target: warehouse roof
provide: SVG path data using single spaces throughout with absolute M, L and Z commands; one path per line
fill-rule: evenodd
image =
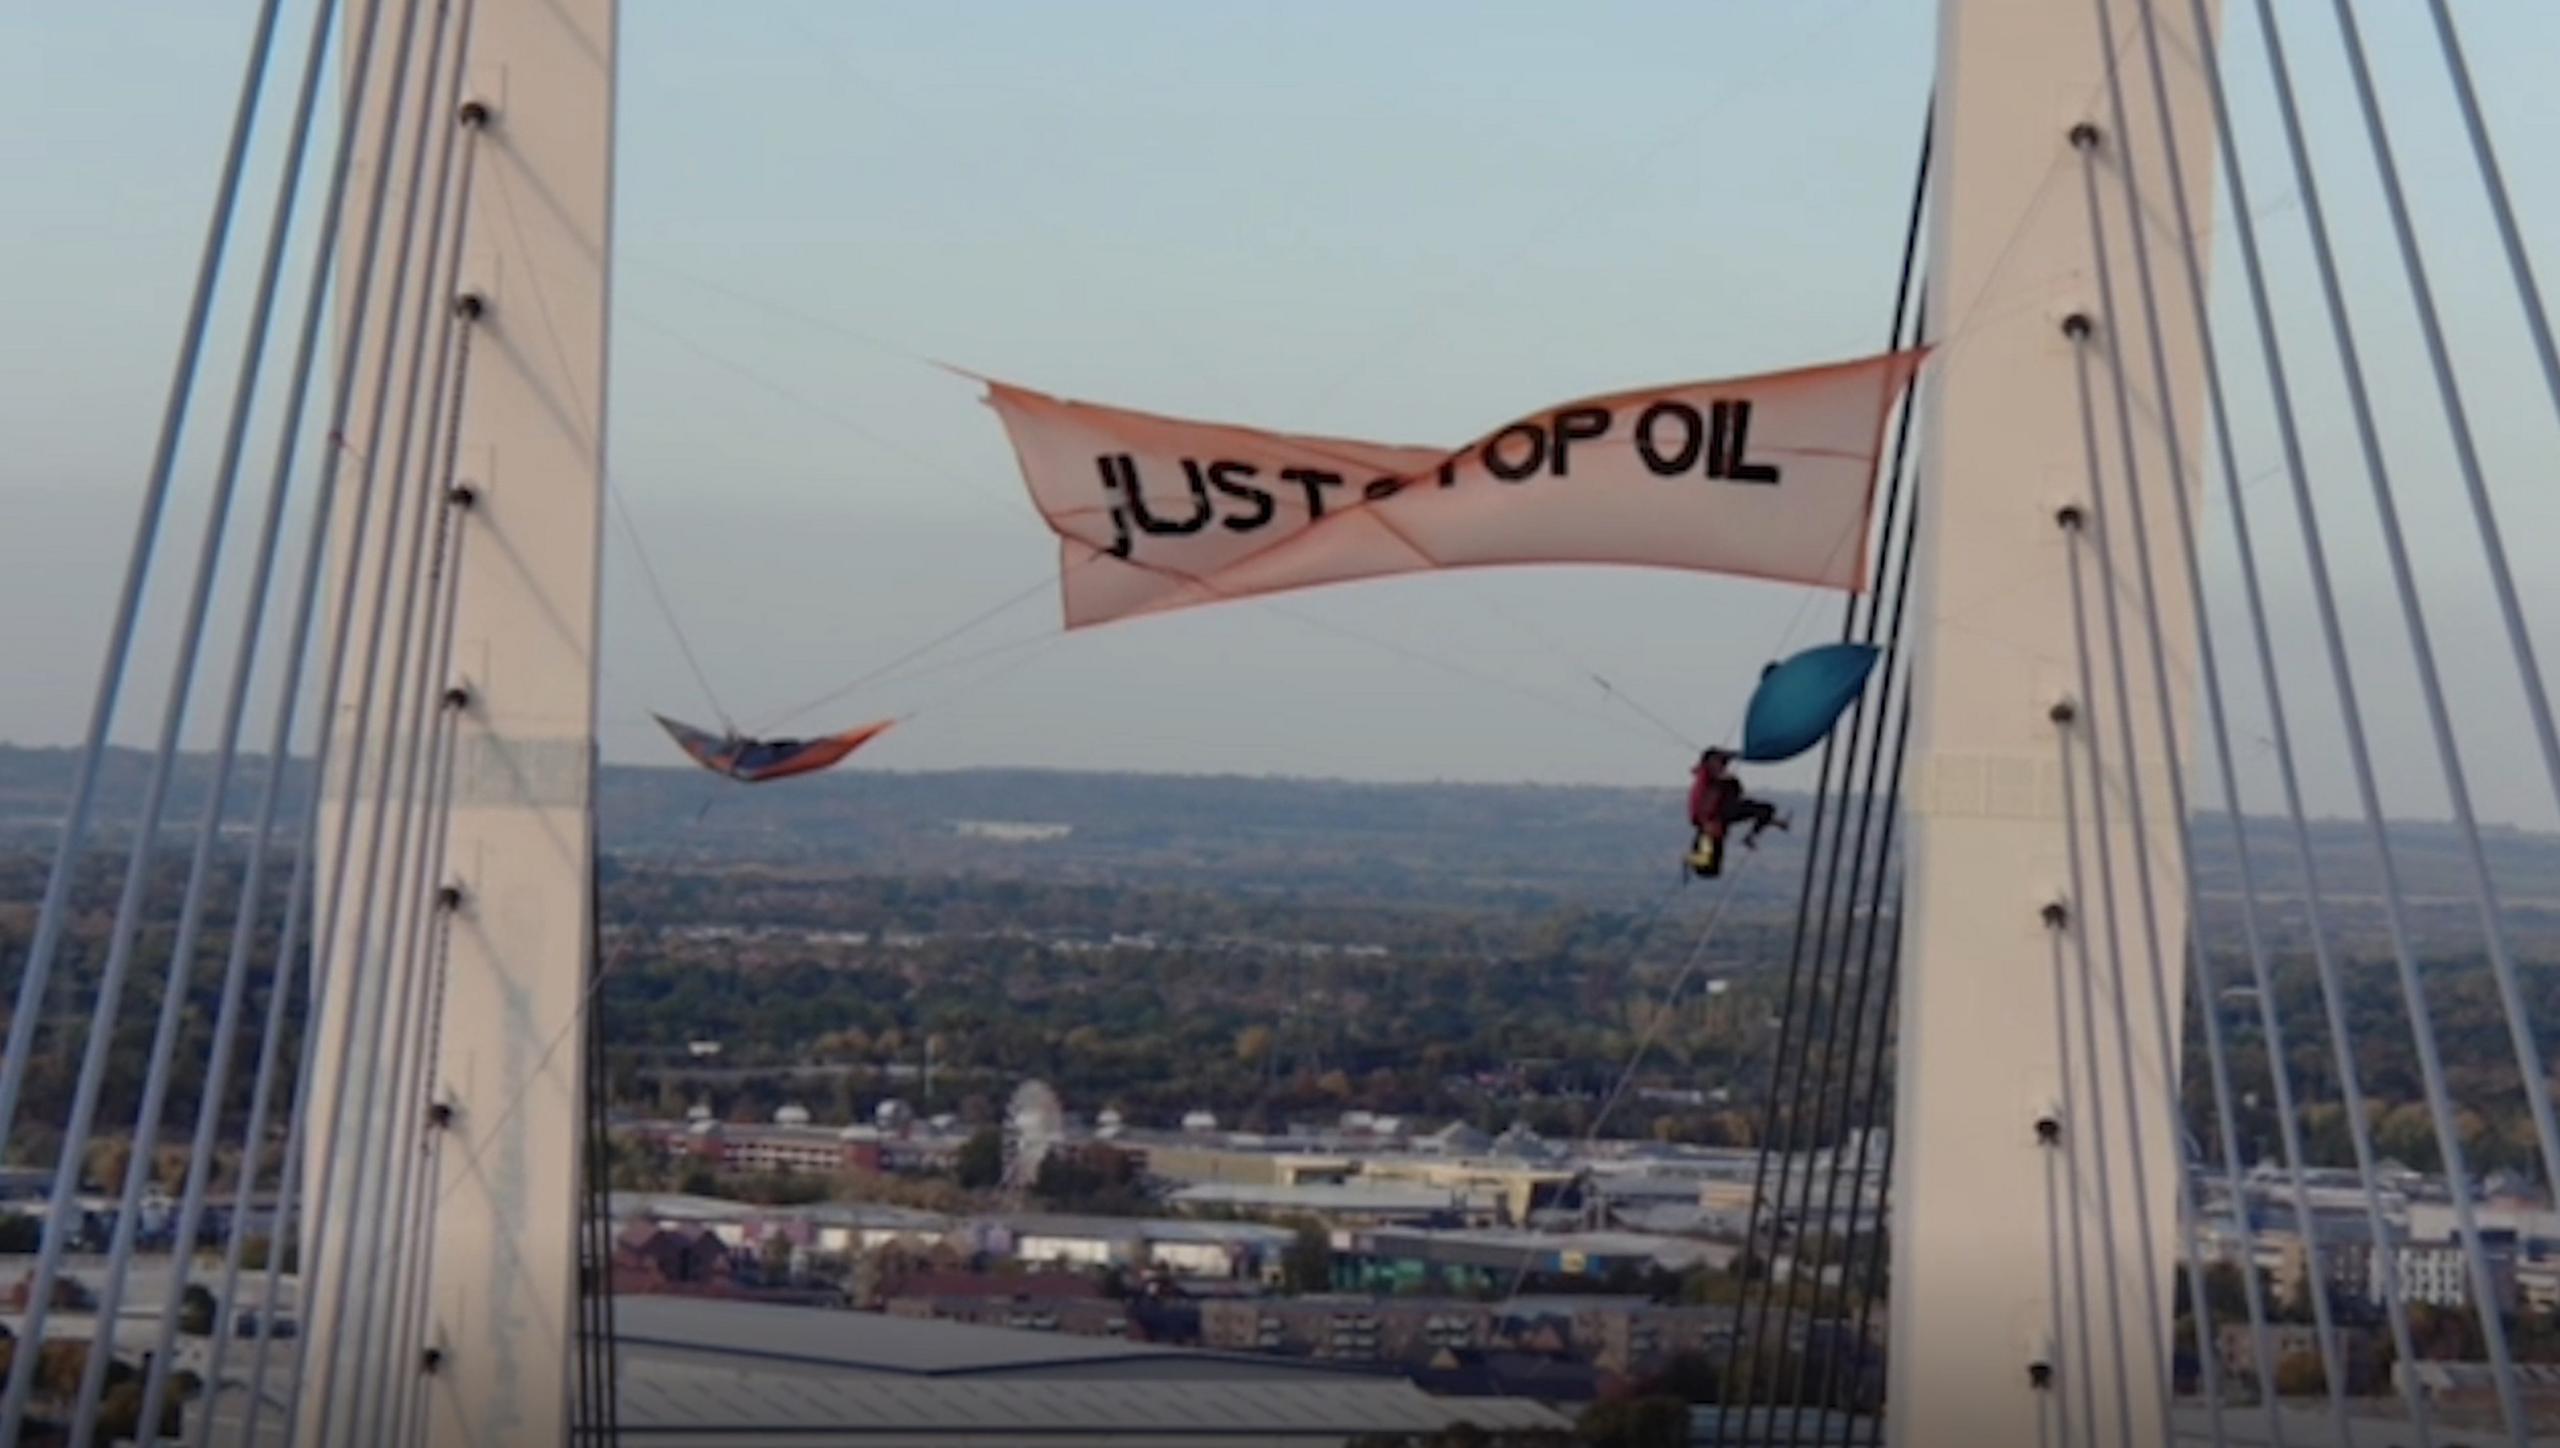
M 1122 1442 L 1140 1435 L 1151 1445 L 1325 1444 L 1368 1432 L 1436 1432 L 1466 1420 L 1489 1429 L 1563 1428 L 1567 1419 L 1525 1400 L 1437 1400 L 1402 1380 L 1348 1380 L 1325 1383 L 957 1381 L 856 1375 L 825 1375 L 626 1364 L 621 1377 L 621 1426 L 659 1444 L 733 1442 L 745 1432 L 787 1433 L 796 1445 L 944 1444 L 975 1434 L 989 1442 L 1063 1444 Z
M 717 1365 L 748 1369 L 792 1369 L 914 1377 L 1179 1379 L 1208 1382 L 1247 1379 L 1361 1380 L 1341 1368 L 1261 1355 L 1207 1352 L 1101 1337 L 1085 1337 L 859 1312 L 675 1296 L 626 1296 L 615 1303 L 617 1339 L 634 1355 L 707 1367 Z

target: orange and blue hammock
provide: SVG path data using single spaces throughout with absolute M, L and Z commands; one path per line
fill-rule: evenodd
M 880 720 L 814 739 L 760 739 L 732 733 L 713 733 L 653 713 L 653 717 L 693 760 L 715 773 L 746 783 L 758 783 L 812 773 L 831 767 L 890 728 L 894 720 Z

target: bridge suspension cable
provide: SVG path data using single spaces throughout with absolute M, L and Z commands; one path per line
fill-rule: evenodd
M 134 834 L 47 1205 L 37 1262 L 30 1278 L 24 1338 L 39 1344 L 77 1212 L 79 1177 L 99 1100 L 148 886 L 160 817 L 165 806 L 236 490 L 239 435 L 248 409 L 239 403 L 204 525 L 139 821 Z M 259 13 L 197 288 L 180 351 L 180 363 L 149 479 L 132 560 L 74 790 L 74 800 L 24 973 L 5 1066 L 0 1068 L 0 1137 L 15 1136 L 17 1104 L 59 939 L 60 911 L 78 861 L 94 781 L 100 762 L 184 417 L 194 388 L 205 326 L 240 190 L 240 173 L 273 47 L 278 5 L 268 0 Z M 20 1438 L 38 1354 L 33 1348 L 14 1354 L 0 1400 L 0 1445 L 13 1448 Z M 269 241 L 260 298 L 247 343 L 250 371 L 263 348 L 274 274 L 287 239 L 290 201 L 279 195 L 279 221 Z M 106 1354 L 91 1352 L 78 1389 L 78 1422 L 94 1420 Z M 133 1211 L 121 1213 L 110 1257 L 109 1297 L 121 1296 L 121 1263 L 130 1255 Z M 139 1151 L 127 1165 L 124 1200 L 134 1201 L 151 1159 Z M 254 620 L 232 684 L 234 705 L 247 686 L 256 630 Z M 257 567 L 263 581 L 277 539 L 271 529 Z M 191 875 L 190 896 L 200 902 L 206 880 L 200 869 Z M 166 1091 L 164 1057 L 155 1052 L 152 1071 Z M 181 958 L 172 956 L 170 994 L 176 993 Z M 145 1087 L 154 1126 L 159 1099 Z M 307 107 L 299 118 L 295 142 L 311 117 Z M 228 738 L 236 737 L 237 709 L 232 709 Z M 286 193 L 298 186 L 298 174 L 281 183 Z
M 1852 1221 L 1875 1125 L 1876 1092 L 1858 1090 L 1858 1054 L 1865 1032 L 1895 810 L 1888 798 L 1883 834 L 1868 848 L 1880 794 L 1898 798 L 1909 702 L 1896 719 L 1890 770 L 1881 740 L 1892 705 L 1920 506 L 1911 460 L 1917 397 L 1906 393 L 1883 472 L 1880 542 L 1870 570 L 1879 588 L 1845 603 L 1838 635 L 1842 642 L 1883 643 L 1874 703 L 1862 696 L 1822 745 L 1775 1046 L 1757 1125 L 1759 1146 L 1743 1238 L 1744 1289 L 1718 1377 L 1720 1392 L 1714 1438 L 1750 1441 L 1760 1405 L 1771 1411 L 1759 1431 L 1772 1431 L 1778 1407 L 1791 1406 L 1791 1432 L 1812 1385 L 1826 1410 L 1839 1384 L 1838 1331 L 1818 1384 L 1805 1382 L 1805 1353 L 1786 1361 L 1799 1305 L 1810 1315 L 1821 1307 L 1818 1275 L 1814 1302 L 1801 1303 L 1798 1272 L 1789 1271 L 1775 1333 L 1769 1331 L 1771 1300 L 1781 1297 L 1773 1263 L 1790 1215 L 1801 1244 L 1813 1196 L 1813 1153 L 1824 1145 L 1834 1076 L 1839 1079 L 1837 1134 L 1831 1136 L 1823 1222 L 1826 1267 L 1837 1245 L 1843 1293 L 1855 1272 L 1856 1234 L 1839 1244 L 1828 1243 L 1851 1104 L 1863 1096 L 1870 1111 L 1859 1134 L 1860 1171 L 1852 1183 Z M 1888 347 L 1917 346 L 1928 337 L 1922 252 L 1934 143 L 1934 114 L 1924 120 L 1888 328 Z M 1849 984 L 1859 894 L 1872 866 L 1865 951 Z M 1863 1390 L 1865 1305 L 1848 1353 L 1851 1396 Z M 1863 762 L 1856 847 L 1846 851 L 1852 779 Z M 1851 1022 L 1850 1050 L 1834 1071 L 1843 1016 Z M 1879 1015 L 1877 1048 L 1866 1069 L 1880 1074 L 1886 1021 Z M 1781 1404 L 1773 1373 L 1788 1367 L 1787 1404 Z M 1759 1254 L 1764 1201 L 1768 1202 L 1769 1253 Z M 1812 1066 L 1816 1023 L 1824 1030 L 1821 1068 Z M 1855 857 L 1846 892 L 1839 888 L 1844 857 Z M 1889 1003 L 1894 959 L 1883 961 Z M 1808 1080 L 1818 1081 L 1810 1111 L 1805 1100 Z M 1888 628 L 1885 592 L 1893 594 Z M 1882 1193 L 1873 1225 L 1881 1227 Z M 1880 1238 L 1870 1252 L 1881 1260 Z

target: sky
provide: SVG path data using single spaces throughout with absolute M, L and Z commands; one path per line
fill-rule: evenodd
M 914 710 L 861 764 L 901 770 L 1000 765 L 1355 777 L 1679 785 L 1694 741 L 1729 734 L 1760 663 L 1837 629 L 1837 598 L 1760 582 L 1581 568 L 1504 570 L 1363 584 L 1057 635 L 1053 552 L 976 390 L 932 361 L 1151 411 L 1394 441 L 1448 443 L 1561 397 L 1855 356 L 1882 345 L 1933 52 L 1935 6 L 1916 0 L 1593 4 L 789 3 L 713 6 L 627 0 L 622 10 L 602 743 L 609 760 L 667 760 L 646 710 L 710 719 L 677 633 L 700 655 L 720 712 L 806 731 Z M 31 122 L 1 132 L 0 316 L 0 740 L 65 743 L 80 736 L 246 43 L 248 4 L 137 3 L 0 10 L 0 77 Z M 2428 606 L 2483 817 L 2550 828 L 2555 817 L 2465 511 L 2323 4 L 2285 3 L 2286 16 Z M 2535 370 L 2421 6 L 2362 7 L 2527 612 L 2546 653 L 2560 651 L 2558 420 Z M 2247 7 L 2234 5 L 2226 37 L 2255 209 L 2267 230 L 2358 672 L 2394 812 L 2442 811 L 2429 739 L 2335 367 L 2322 364 L 2316 293 Z M 2479 0 L 2457 7 L 2515 198 L 2538 248 L 2560 233 L 2560 106 L 2541 70 L 2560 42 L 2551 7 Z M 2316 809 L 2355 805 L 2270 429 L 2237 429 Z M 2226 642 L 2252 807 L 2274 808 L 2226 526 L 2208 518 L 2215 637 Z M 148 740 L 180 598 L 159 588 L 116 737 Z M 169 537 L 191 541 L 218 428 L 189 431 Z M 2236 333 L 2248 320 L 2225 228 L 2217 226 L 2217 318 Z M 985 615 L 914 668 L 850 691 L 846 685 Z M 2255 416 L 2255 353 L 2230 364 Z M 238 346 L 226 312 L 211 356 Z

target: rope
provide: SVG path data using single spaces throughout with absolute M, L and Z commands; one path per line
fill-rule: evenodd
M 873 684 L 898 676 L 900 671 L 1059 585 L 1059 572 L 1050 570 L 985 608 L 836 687 L 767 718 L 750 731 L 764 734 L 852 695 Z M 1390 654 L 1549 706 L 1585 713 L 1583 706 L 1537 688 L 1500 677 L 1271 600 L 1262 600 L 1265 610 L 1306 627 L 1381 649 Z M 1633 710 L 1660 732 L 1685 748 L 1695 748 L 1690 737 L 1618 688 L 1613 682 L 1574 661 L 1606 694 Z M 936 668 L 954 668 L 988 654 L 1053 643 L 1064 634 L 1050 634 L 1027 640 L 1017 640 Z M 1593 712 L 1586 717 L 1620 723 L 1615 715 Z M 1090 558 L 1066 565 L 1071 570 L 1095 560 Z M 921 707 L 901 717 L 913 717 Z
M 1585 675 L 1610 699 L 1627 707 L 1671 741 L 1691 750 L 1701 749 L 1695 738 L 1668 721 L 1597 671 L 1584 668 Z
M 702 359 L 751 382 L 775 396 L 791 402 L 817 416 L 829 419 L 878 448 L 899 456 L 932 475 L 968 488 L 982 489 L 997 486 L 980 474 L 954 469 L 912 445 L 882 433 L 864 421 L 817 400 L 751 366 L 731 358 L 641 313 L 624 313 L 621 317 L 661 334 Z M 1003 493 L 1017 507 L 1021 504 L 1020 494 Z
M 1049 631 L 1017 637 L 929 664 L 888 674 L 875 683 L 905 685 L 948 675 L 986 661 L 1030 649 L 1036 649 L 1060 642 L 1066 636 L 1062 630 Z M 924 706 L 918 706 L 913 712 L 921 712 Z
M 608 475 L 604 488 L 631 548 L 649 592 L 691 675 L 725 731 L 737 733 L 736 725 L 722 703 L 680 621 L 642 539 L 628 503 L 613 479 Z
M 1058 572 L 1045 569 L 1041 576 L 988 607 L 899 654 L 886 663 L 865 672 L 826 693 L 789 708 L 759 726 L 755 732 L 765 733 L 839 700 L 954 641 L 998 617 L 1032 597 L 1058 586 Z
M 597 966 L 576 1001 L 569 1019 L 554 1033 L 524 1075 L 528 1081 L 539 1079 L 571 1033 L 587 1028 L 587 1020 L 603 987 L 633 953 L 636 936 L 626 935 L 613 954 Z M 435 1205 L 439 1207 L 473 1176 L 484 1153 L 523 1106 L 528 1093 L 520 1090 L 508 1100 L 481 1136 L 466 1149 L 449 1182 L 436 1193 Z M 703 807 L 687 825 L 698 828 L 725 791 L 708 794 Z
M 1267 598 L 1262 605 L 1271 612 L 1315 630 L 1374 647 L 1411 662 L 1422 664 L 1470 681 L 1618 727 L 1628 727 L 1628 721 L 1606 711 L 1589 709 L 1582 701 L 1568 699 L 1531 685 L 1522 684 L 1401 643 L 1392 639 L 1335 622 Z
M 1599 1139 L 1610 1115 L 1626 1092 L 1644 1058 L 1675 1011 L 1682 995 L 1736 892 L 1729 889 L 1720 893 L 1691 949 L 1665 993 L 1662 1007 L 1651 1013 L 1645 1027 L 1584 1134 L 1583 1145 L 1586 1151 Z M 1747 853 L 1732 873 L 1738 879 L 1753 858 Z M 1649 924 L 1640 935 L 1650 931 Z
M 1729 889 L 1719 894 L 1682 964 L 1664 994 L 1661 1006 L 1649 1012 L 1642 1029 L 1581 1136 L 1580 1147 L 1587 1158 L 1666 1022 L 1675 1014 L 1681 997 L 1736 892 Z M 1661 893 L 1630 934 L 1630 962 L 1637 958 L 1671 901 L 1681 892 L 1677 885 Z M 1505 1299 L 1517 1299 L 1528 1276 L 1534 1248 L 1521 1251 Z M 1732 873 L 1738 879 L 1751 859 L 1747 854 Z
M 2326 223 L 2274 12 L 2259 0 L 2260 25 L 2338 356 L 2398 598 L 2450 796 L 2476 865 L 2477 836 L 2398 519 Z M 2307 485 L 2297 467 L 2294 480 L 2308 558 L 2360 795 L 2383 876 L 2386 918 L 2443 1165 L 2450 1180 L 2468 1181 L 2468 1173 L 2428 1002 L 2407 935 L 2402 893 L 2335 611 L 2325 549 L 2321 546 Z M 2477 1218 L 2467 1193 L 2457 1192 L 2453 1204 L 2508 1433 L 2521 1446 L 2528 1431 Z M 2511 972 L 2503 932 L 2485 874 L 2475 880 L 2486 919 L 2492 965 Z M 2376 1254 L 2391 1267 L 2388 1288 L 2396 1295 L 2396 1265 L 2388 1251 Z
M 975 658 L 984 659 L 992 654 L 1011 653 L 1015 655 L 996 667 L 933 694 L 911 707 L 900 718 L 909 719 L 943 708 L 1000 680 L 1011 676 L 1047 656 L 1048 648 L 1055 645 L 1065 635 L 1052 633 L 1020 641 L 1006 649 L 981 652 Z M 970 660 L 961 660 L 951 665 L 955 669 Z

